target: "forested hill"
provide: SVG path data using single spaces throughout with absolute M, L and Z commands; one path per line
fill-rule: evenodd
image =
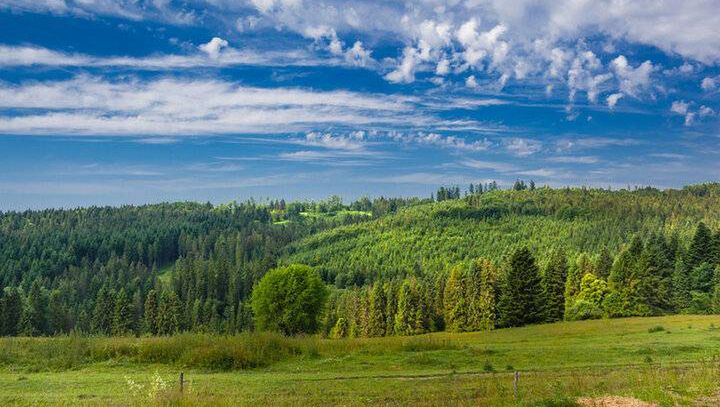
M 327 280 L 341 287 L 367 284 L 375 280 L 436 273 L 462 261 L 483 257 L 497 262 L 517 246 L 528 246 L 543 266 L 553 249 L 563 249 L 571 259 L 583 251 L 592 256 L 606 250 L 615 254 L 636 235 L 644 239 L 656 233 L 686 245 L 700 221 L 715 231 L 720 225 L 720 184 L 704 184 L 673 190 L 642 189 L 613 191 L 598 189 L 552 189 L 548 188 L 494 191 L 405 208 L 392 215 L 370 222 L 337 228 L 316 234 L 291 245 L 289 261 L 316 266 Z

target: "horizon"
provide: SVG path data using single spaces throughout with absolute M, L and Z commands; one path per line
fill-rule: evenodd
M 518 179 L 533 179 L 538 185 L 613 188 L 648 186 L 665 189 L 715 181 L 720 171 L 720 38 L 716 33 L 720 20 L 717 1 L 693 2 L 677 7 L 663 2 L 519 2 L 509 5 L 491 1 L 382 3 L 367 1 L 323 0 L 304 5 L 302 0 L 252 0 L 234 3 L 202 1 L 175 2 L 131 1 L 107 2 L 0 0 L 0 185 L 0 211 L 33 209 L 133 205 L 183 201 L 220 203 L 259 197 L 315 201 L 335 194 L 347 201 L 364 196 L 429 196 L 439 186 L 495 181 L 506 187 Z

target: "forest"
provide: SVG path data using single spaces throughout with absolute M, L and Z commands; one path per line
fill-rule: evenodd
M 7 336 L 46 336 L 74 333 L 84 335 L 147 336 L 192 332 L 233 334 L 258 328 L 251 301 L 254 288 L 271 269 L 292 264 L 309 265 L 330 289 L 315 330 L 330 338 L 411 335 L 442 330 L 464 332 L 556 321 L 686 313 L 703 314 L 720 312 L 720 184 L 693 185 L 679 190 L 550 188 L 518 181 L 511 190 L 500 190 L 496 184 L 442 187 L 430 198 L 364 198 L 346 205 L 337 196 L 318 202 L 253 201 L 216 205 L 184 202 L 142 206 L 100 207 L 0 213 L 0 334 Z

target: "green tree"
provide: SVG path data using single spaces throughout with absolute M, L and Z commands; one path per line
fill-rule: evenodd
M 691 292 L 692 284 L 690 277 L 684 264 L 679 260 L 674 269 L 672 277 L 672 297 L 674 310 L 677 312 L 688 312 L 690 308 L 692 296 Z
M 562 250 L 555 250 L 551 255 L 548 264 L 542 277 L 542 286 L 544 302 L 544 320 L 550 322 L 559 321 L 563 319 L 565 308 L 565 291 L 568 271 L 567 260 Z
M 414 279 L 404 279 L 399 288 L 397 304 L 397 312 L 395 316 L 394 328 L 395 334 L 403 336 L 416 334 L 417 318 L 417 311 L 419 307 L 417 287 Z
M 465 297 L 467 300 L 468 309 L 467 330 L 471 331 L 484 330 L 489 330 L 495 328 L 496 310 L 496 287 L 497 273 L 493 264 L 488 259 L 477 259 L 470 264 L 467 282 L 465 289 Z
M 701 222 L 698 225 L 695 233 L 686 253 L 685 265 L 692 271 L 703 263 L 712 263 L 714 259 L 714 250 L 712 233 L 706 225 Z
M 462 332 L 468 329 L 468 307 L 465 296 L 465 274 L 461 265 L 456 265 L 451 269 L 445 284 L 444 293 L 444 318 L 447 330 L 455 332 Z
M 328 290 L 317 272 L 308 266 L 297 264 L 285 267 L 277 268 L 270 271 L 263 277 L 254 289 L 252 295 L 252 307 L 254 314 L 256 327 L 261 330 L 279 331 L 287 335 L 292 335 L 302 333 L 315 333 L 319 328 L 319 319 L 328 295 Z
M 23 312 L 23 299 L 20 291 L 13 287 L 6 287 L 3 291 L 2 299 L 0 299 L 3 318 L 2 319 L 2 324 L 0 327 L 0 335 L 13 336 L 17 335 L 19 333 Z
M 180 327 L 180 302 L 178 296 L 173 292 L 168 289 L 164 289 L 161 294 L 158 306 L 157 319 L 157 335 L 171 335 L 179 331 Z
M 36 336 L 49 334 L 49 330 L 47 318 L 48 304 L 48 298 L 47 294 L 41 285 L 39 279 L 33 281 L 28 293 L 23 318 L 23 333 L 28 336 Z
M 135 312 L 132 306 L 132 304 L 124 289 L 120 289 L 115 296 L 115 300 L 113 316 L 112 331 L 113 335 L 124 336 L 133 332 L 134 328 L 133 324 L 135 316 Z
M 155 290 L 151 289 L 148 293 L 146 297 L 144 305 L 143 324 L 143 332 L 150 335 L 154 335 L 157 334 L 157 324 L 158 302 L 157 294 Z
M 112 322 L 115 306 L 114 295 L 107 287 L 103 286 L 98 292 L 95 303 L 92 324 L 92 328 L 93 332 L 106 335 L 110 335 L 112 328 Z
M 580 291 L 576 297 L 575 301 L 566 314 L 566 320 L 573 320 L 597 319 L 602 317 L 605 299 L 609 292 L 607 284 L 603 279 L 597 278 L 593 273 L 586 273 L 582 278 Z
M 512 326 L 520 326 L 538 322 L 542 320 L 542 291 L 539 273 L 535 260 L 528 248 L 522 247 L 513 251 L 509 259 L 503 287 L 498 306 L 499 320 L 499 325 L 507 327 Z
M 386 332 L 386 312 L 387 304 L 385 292 L 381 283 L 375 283 L 370 290 L 369 309 L 368 336 L 373 337 L 384 336 Z

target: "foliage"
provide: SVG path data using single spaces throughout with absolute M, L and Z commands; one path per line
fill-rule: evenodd
M 301 265 L 292 265 L 271 270 L 263 277 L 252 292 L 252 307 L 254 314 L 256 327 L 262 330 L 278 331 L 288 335 L 292 335 L 300 333 L 316 333 L 319 328 L 319 318 L 328 295 L 327 289 L 317 272 L 309 267 Z

